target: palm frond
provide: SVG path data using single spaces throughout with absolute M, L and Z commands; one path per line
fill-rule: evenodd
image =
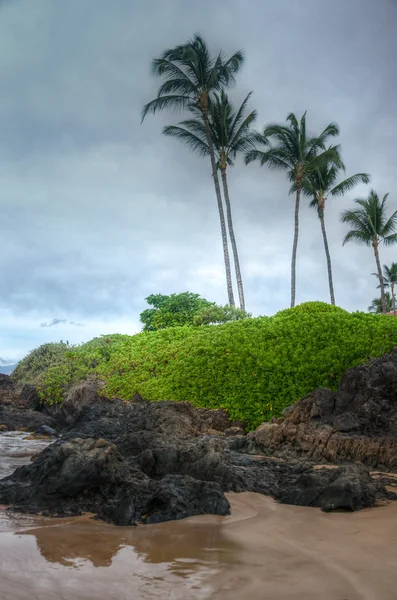
M 246 153 L 245 158 L 245 164 L 247 165 L 251 163 L 251 162 L 258 161 L 262 164 L 262 159 L 263 157 L 266 153 L 263 151 L 257 149 L 253 149 Z
M 368 240 L 368 236 L 363 231 L 359 230 L 350 230 L 346 235 L 343 241 L 343 242 L 342 246 L 351 241 L 353 241 L 359 244 L 370 246 L 371 240 Z
M 241 104 L 234 117 L 231 128 L 232 132 L 235 132 L 238 127 L 243 119 L 247 104 L 253 92 L 249 92 Z M 255 119 L 256 117 L 256 111 L 252 111 L 255 112 Z
M 381 233 L 382 237 L 386 237 L 394 233 L 397 227 L 397 212 L 396 210 L 386 222 L 383 227 Z
M 167 108 L 174 110 L 184 110 L 188 107 L 189 103 L 189 98 L 185 96 L 177 95 L 170 95 L 168 96 L 163 96 L 155 99 L 145 105 L 142 111 L 142 117 L 141 121 L 142 123 L 148 113 L 152 113 L 155 114 L 158 110 L 162 110 Z
M 163 134 L 168 136 L 177 138 L 195 152 L 201 156 L 207 156 L 209 153 L 209 149 L 208 145 L 205 140 L 202 139 L 188 130 L 178 126 L 167 126 L 163 128 Z
M 229 86 L 231 82 L 234 82 L 234 77 L 243 65 L 244 61 L 244 54 L 243 50 L 239 50 L 226 60 L 224 62 L 222 67 L 220 71 L 220 79 L 223 85 Z
M 383 237 L 383 241 L 386 246 L 390 246 L 396 244 L 397 242 L 397 233 L 393 233 L 385 237 Z
M 354 175 L 347 178 L 339 183 L 333 188 L 329 190 L 328 195 L 334 196 L 338 196 L 343 195 L 348 191 L 354 188 L 357 184 L 362 183 L 368 184 L 370 180 L 370 176 L 365 173 L 359 173 Z
M 173 79 L 184 79 L 186 83 L 190 85 L 192 90 L 196 87 L 197 82 L 192 81 L 185 71 L 179 66 L 175 62 L 162 58 L 157 59 L 153 59 L 151 67 L 152 72 L 154 75 L 171 77 Z
M 194 97 L 195 92 L 195 88 L 192 88 L 189 82 L 184 79 L 179 78 L 179 79 L 174 78 L 165 81 L 160 87 L 158 91 L 158 97 L 159 97 L 171 94 L 176 94 L 185 96 L 190 98 Z

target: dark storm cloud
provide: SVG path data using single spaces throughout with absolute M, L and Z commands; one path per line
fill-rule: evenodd
M 18 0 L 0 3 L 0 237 L 3 246 L 0 255 L 0 331 L 2 311 L 11 311 L 16 319 L 36 311 L 43 323 L 49 314 L 61 314 L 68 321 L 116 319 L 120 322 L 136 322 L 146 296 L 154 292 L 169 293 L 189 289 L 222 303 L 226 302 L 218 219 L 208 164 L 160 134 L 164 124 L 176 122 L 178 114 L 150 116 L 140 125 L 141 106 L 155 95 L 158 83 L 150 74 L 150 59 L 199 30 L 215 52 L 244 48 L 247 62 L 231 95 L 237 103 L 252 89 L 251 108 L 258 108 L 258 128 L 270 121 L 283 121 L 288 113 L 308 111 L 309 128 L 316 132 L 335 119 L 341 126 L 341 141 L 348 174 L 367 170 L 380 194 L 390 191 L 389 210 L 396 208 L 395 139 L 397 125 L 396 96 L 396 3 L 388 0 L 300 0 L 251 0 L 249 8 L 239 0 L 193 3 L 180 0 L 138 2 L 98 0 Z M 293 205 L 285 175 L 239 161 L 230 175 L 230 188 L 249 310 L 256 314 L 270 314 L 288 305 L 290 252 L 292 243 Z M 366 195 L 368 187 L 362 186 L 344 198 L 333 200 L 328 208 L 327 225 L 334 266 L 337 303 L 349 309 L 365 309 L 377 292 L 373 281 L 374 261 L 370 249 L 340 246 L 345 232 L 338 215 L 358 195 Z M 299 244 L 297 300 L 329 299 L 319 221 L 303 201 Z M 382 263 L 394 259 L 394 249 L 382 250 Z M 0 351 L 7 355 L 8 335 L 0 339 Z

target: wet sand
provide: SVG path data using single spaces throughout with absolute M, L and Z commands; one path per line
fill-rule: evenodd
M 228 495 L 232 508 L 232 515 L 228 517 L 205 516 L 157 525 L 121 528 L 91 519 L 89 515 L 70 519 L 56 519 L 14 514 L 0 508 L 0 600 L 89 600 L 142 600 L 158 598 L 176 600 L 194 599 L 279 600 L 397 600 L 397 503 L 352 514 L 341 513 L 325 514 L 316 509 L 280 505 L 266 497 L 250 493 Z

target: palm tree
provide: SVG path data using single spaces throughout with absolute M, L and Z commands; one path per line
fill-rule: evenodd
M 246 155 L 246 164 L 256 160 L 260 161 L 261 166 L 266 165 L 273 169 L 286 170 L 291 184 L 290 193 L 296 192 L 294 237 L 291 266 L 291 307 L 295 306 L 296 284 L 296 259 L 299 231 L 299 216 L 300 200 L 303 183 L 307 172 L 323 161 L 332 160 L 338 161 L 337 148 L 330 148 L 325 151 L 325 144 L 328 138 L 338 135 L 339 131 L 338 124 L 330 123 L 318 137 L 307 136 L 306 125 L 306 112 L 299 121 L 292 112 L 287 118 L 288 125 L 272 124 L 265 127 L 262 138 L 263 146 L 271 146 L 264 151 L 256 149 L 249 151 Z M 271 147 L 273 141 L 277 144 Z
M 383 312 L 382 307 L 382 302 L 381 298 L 374 298 L 371 305 L 368 307 L 368 311 L 371 312 L 379 314 Z M 386 312 L 390 312 L 392 309 L 392 301 L 389 293 L 385 291 L 385 304 Z
M 190 110 L 199 110 L 203 121 L 208 146 L 220 220 L 223 246 L 229 304 L 234 306 L 234 299 L 224 213 L 209 120 L 209 109 L 212 94 L 234 83 L 235 75 L 241 67 L 244 58 L 241 50 L 226 59 L 221 52 L 215 59 L 210 54 L 208 48 L 201 36 L 197 34 L 186 43 L 164 51 L 160 58 L 154 59 L 152 63 L 152 73 L 165 79 L 158 91 L 157 97 L 143 107 L 142 121 L 149 112 L 154 113 L 159 110 L 169 109 Z
M 335 306 L 335 299 L 333 283 L 332 268 L 325 224 L 325 218 L 324 213 L 326 200 L 330 197 L 339 196 L 343 195 L 354 187 L 359 183 L 369 183 L 370 179 L 369 175 L 365 173 L 359 173 L 349 177 L 336 184 L 340 170 L 346 171 L 340 158 L 339 160 L 328 163 L 324 162 L 308 173 L 302 184 L 302 191 L 307 195 L 311 197 L 310 207 L 316 208 L 320 222 L 324 245 L 327 263 L 328 276 L 331 304 Z
M 356 199 L 355 202 L 359 208 L 344 211 L 341 216 L 342 222 L 348 224 L 351 228 L 344 238 L 343 245 L 350 241 L 354 241 L 358 243 L 373 247 L 376 263 L 381 293 L 382 313 L 386 312 L 386 305 L 384 283 L 379 256 L 379 246 L 382 242 L 387 246 L 397 243 L 397 211 L 394 212 L 388 220 L 386 217 L 386 206 L 387 194 L 380 200 L 377 193 L 373 190 L 371 190 L 367 199 Z
M 210 106 L 210 117 L 211 135 L 213 142 L 217 167 L 221 173 L 226 208 L 228 228 L 233 252 L 240 306 L 241 310 L 245 310 L 245 303 L 242 279 L 237 246 L 234 231 L 227 178 L 227 166 L 234 165 L 234 160 L 238 152 L 245 152 L 253 148 L 258 135 L 251 127 L 258 113 L 254 110 L 245 116 L 246 107 L 251 94 L 247 95 L 238 110 L 234 109 L 226 93 L 222 90 L 221 94 L 215 94 Z M 208 156 L 211 151 L 207 142 L 204 124 L 201 119 L 187 119 L 175 126 L 166 126 L 163 131 L 164 134 L 178 138 L 201 156 Z
M 394 315 L 396 315 L 396 307 L 395 286 L 397 283 L 397 263 L 392 263 L 390 267 L 383 265 L 383 276 L 384 288 L 391 288 L 391 308 L 393 311 Z M 378 277 L 378 273 L 373 273 L 374 276 Z M 376 287 L 380 288 L 380 284 Z

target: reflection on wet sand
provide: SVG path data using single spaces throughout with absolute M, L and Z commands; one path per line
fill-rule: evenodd
M 232 556 L 236 546 L 235 541 L 223 539 L 219 517 L 208 517 L 208 525 L 203 518 L 198 523 L 193 520 L 170 522 L 154 526 L 124 527 L 115 527 L 86 516 L 63 521 L 59 519 L 56 525 L 51 524 L 20 532 L 19 536 L 32 536 L 35 540 L 39 551 L 46 561 L 66 566 L 75 566 L 76 561 L 88 561 L 95 567 L 110 567 L 113 559 L 122 548 L 130 547 L 143 562 L 152 564 L 169 563 L 176 572 L 185 570 L 183 564 L 216 564 L 227 562 L 227 555 Z

